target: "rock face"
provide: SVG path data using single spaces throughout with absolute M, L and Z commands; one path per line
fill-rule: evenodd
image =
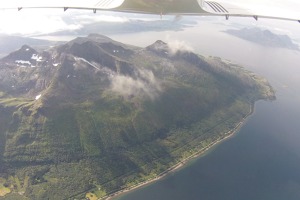
M 225 62 L 218 58 L 206 58 L 187 51 L 171 51 L 167 43 L 159 41 L 143 49 L 119 43 L 104 36 L 94 34 L 84 38 L 78 38 L 65 44 L 40 52 L 26 46 L 2 59 L 0 63 L 0 175 L 2 183 L 13 191 L 7 197 L 38 199 L 59 199 L 84 197 L 87 191 L 94 192 L 99 198 L 114 191 L 154 177 L 171 166 L 214 141 L 225 136 L 235 125 L 247 115 L 252 104 L 259 99 L 273 98 L 274 94 L 267 81 L 233 64 Z

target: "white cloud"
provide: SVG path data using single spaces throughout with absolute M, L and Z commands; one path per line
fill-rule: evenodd
M 129 21 L 128 18 L 128 14 L 123 16 L 120 14 L 113 12 L 106 12 L 103 14 L 98 13 L 94 14 L 91 10 L 69 10 L 65 12 L 61 9 L 23 9 L 20 11 L 14 10 L 0 10 L 0 33 L 9 34 L 31 35 L 38 34 L 45 34 L 58 31 L 69 30 L 77 30 L 84 27 L 84 25 L 93 23 L 98 22 L 117 22 L 121 23 Z
M 162 89 L 159 83 L 156 79 L 152 71 L 146 70 L 139 70 L 137 74 L 137 77 L 135 78 L 129 76 L 121 75 L 120 74 L 116 75 L 111 78 L 111 90 L 118 93 L 123 96 L 125 97 L 134 96 L 145 96 L 153 100 L 157 97 Z
M 57 12 L 52 12 L 52 15 L 47 15 L 48 8 L 43 11 L 42 10 L 28 9 L 30 10 L 18 11 L 12 10 L 8 10 L 0 11 L 0 32 L 7 34 L 20 34 L 24 35 L 28 34 L 47 33 L 62 30 L 76 30 L 82 26 L 79 24 L 67 24 Z
M 74 20 L 75 20 L 81 23 L 82 24 L 90 24 L 96 22 L 119 22 L 121 23 L 129 21 L 129 19 L 125 17 L 116 16 L 112 15 L 98 15 L 96 14 L 90 15 L 83 13 L 85 14 L 79 15 L 74 16 Z
M 180 50 L 183 51 L 193 51 L 193 50 L 192 46 L 187 43 L 187 42 L 182 40 L 172 39 L 170 35 L 167 35 L 166 38 L 166 42 L 168 45 L 170 49 L 170 52 L 168 53 L 174 54 L 178 51 Z

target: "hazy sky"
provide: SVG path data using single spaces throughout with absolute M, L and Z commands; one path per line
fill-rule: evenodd
M 16 10 L 0 10 L 0 33 L 29 35 L 39 33 L 46 33 L 61 30 L 75 30 L 81 27 L 85 24 L 101 21 L 125 22 L 132 18 L 138 18 L 140 15 L 106 12 L 97 12 L 97 14 L 92 14 L 92 11 L 81 11 L 69 10 L 65 12 L 61 9 L 24 9 L 19 12 Z M 268 15 L 276 14 L 280 16 L 300 17 L 300 4 L 299 0 L 221 0 L 216 0 L 219 2 L 231 3 L 240 7 L 246 8 L 251 11 L 251 10 Z M 18 0 L 11 0 L 9 1 L 4 1 L 0 3 L 0 7 L 5 7 L 14 4 Z M 90 2 L 89 3 L 97 2 L 97 0 L 71 0 L 79 4 Z M 39 5 L 39 2 L 48 2 L 45 0 L 30 0 L 30 2 L 38 2 L 35 4 Z M 59 4 L 60 0 L 47 1 L 50 2 Z M 273 21 L 270 21 L 271 24 L 277 23 Z M 300 25 L 296 23 L 295 27 Z M 278 22 L 278 24 L 282 24 L 282 22 Z

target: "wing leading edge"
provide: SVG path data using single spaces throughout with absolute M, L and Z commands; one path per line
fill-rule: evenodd
M 194 0 L 124 0 L 63 0 L 41 1 L 29 0 L 14 0 L 4 6 L 0 6 L 3 9 L 16 9 L 21 10 L 27 8 L 61 8 L 65 11 L 69 9 L 77 9 L 92 10 L 95 14 L 97 10 L 102 11 L 114 11 L 118 12 L 141 13 L 149 14 L 170 15 L 185 15 L 208 16 L 224 16 L 227 20 L 231 17 L 252 17 L 257 20 L 260 18 L 265 18 L 285 20 L 296 21 L 300 22 L 300 18 L 284 16 L 274 15 L 265 15 L 235 6 L 214 1 Z

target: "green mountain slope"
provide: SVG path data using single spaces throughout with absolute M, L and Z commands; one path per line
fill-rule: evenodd
M 225 137 L 248 115 L 255 101 L 259 99 L 274 99 L 274 93 L 267 81 L 240 67 L 217 58 L 199 56 L 191 52 L 183 51 L 172 51 L 166 42 L 158 41 L 144 49 L 122 44 L 100 35 L 91 35 L 86 38 L 78 38 L 63 45 L 41 52 L 32 51 L 32 55 L 28 53 L 32 48 L 24 47 L 2 59 L 0 70 L 0 163 L 0 192 L 8 189 L 12 190 L 2 198 L 56 199 L 83 198 L 89 192 L 101 197 L 116 191 L 156 177 L 174 165 L 207 147 L 215 141 Z

